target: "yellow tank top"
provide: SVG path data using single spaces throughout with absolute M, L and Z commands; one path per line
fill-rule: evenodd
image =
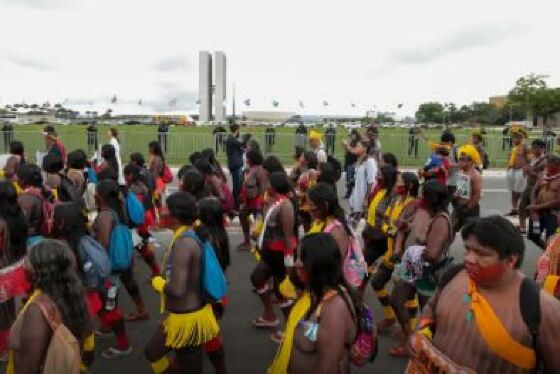
M 376 211 L 379 204 L 385 196 L 387 192 L 385 188 L 378 191 L 371 202 L 368 209 L 367 223 L 371 226 L 374 227 L 376 222 Z

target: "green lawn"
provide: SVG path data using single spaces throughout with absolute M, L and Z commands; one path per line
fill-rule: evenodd
M 168 136 L 168 144 L 167 159 L 170 164 L 181 165 L 187 162 L 188 157 L 192 152 L 214 146 L 214 140 L 211 127 L 181 127 L 177 126 L 170 129 Z M 398 158 L 401 165 L 410 166 L 419 166 L 423 164 L 428 152 L 426 142 L 420 139 L 418 157 L 408 156 L 407 152 L 408 144 L 407 129 L 393 128 L 380 128 L 380 138 L 383 152 L 393 152 Z M 121 149 L 123 161 L 128 160 L 128 155 L 134 152 L 147 153 L 148 142 L 157 139 L 156 126 L 129 126 L 123 125 L 118 127 L 122 144 Z M 27 125 L 15 126 L 15 138 L 23 142 L 29 157 L 33 160 L 35 156 L 35 150 L 45 150 L 45 144 L 41 133 L 43 126 Z M 287 165 L 292 164 L 292 155 L 295 141 L 294 128 L 276 128 L 276 144 L 271 152 L 277 156 Z M 78 125 L 57 126 L 57 132 L 69 151 L 80 148 L 87 150 L 86 126 Z M 490 132 L 485 138 L 487 150 L 489 154 L 492 168 L 502 167 L 506 164 L 507 150 L 502 150 L 502 137 L 500 132 Z M 251 133 L 259 142 L 264 152 L 264 128 L 252 127 L 242 128 L 242 133 Z M 341 141 L 347 135 L 347 130 L 340 127 L 337 131 L 335 154 L 342 162 L 343 152 Z M 454 131 L 458 144 L 465 143 L 470 137 L 471 130 L 461 129 Z M 107 140 L 107 130 L 110 126 L 98 125 L 99 143 L 104 144 Z M 428 130 L 427 134 L 432 140 L 437 140 L 442 130 Z M 225 155 L 220 151 L 218 155 L 221 160 L 225 162 Z M 540 136 L 535 132 L 534 137 Z

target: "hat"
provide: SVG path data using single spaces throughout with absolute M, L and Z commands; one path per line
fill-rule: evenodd
M 57 138 L 57 134 L 55 128 L 52 126 L 47 126 L 44 128 L 43 135 L 50 138 L 55 139 Z
M 478 151 L 473 145 L 469 144 L 466 144 L 460 147 L 459 146 L 458 152 L 459 158 L 463 155 L 467 156 L 472 160 L 475 165 L 482 165 L 482 161 L 480 155 Z
M 523 126 L 515 125 L 510 127 L 509 134 L 511 136 L 520 135 L 524 138 L 528 138 L 528 134 L 526 130 Z
M 318 140 L 320 141 L 322 137 L 321 133 L 315 130 L 311 130 L 313 131 L 310 131 L 309 138 L 311 140 Z
M 440 149 L 440 148 L 444 148 L 448 150 L 448 151 L 452 148 L 448 145 L 444 144 L 435 142 L 431 142 L 430 144 L 430 148 L 434 151 Z

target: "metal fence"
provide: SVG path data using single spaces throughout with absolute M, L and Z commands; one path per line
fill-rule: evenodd
M 131 153 L 139 152 L 147 156 L 148 150 L 148 145 L 151 141 L 159 140 L 170 164 L 180 165 L 186 163 L 191 153 L 207 148 L 214 149 L 220 161 L 225 162 L 225 141 L 227 134 L 214 135 L 210 133 L 194 132 L 172 132 L 162 136 L 152 132 L 131 131 L 120 131 L 121 152 L 122 160 L 126 163 Z M 382 134 L 379 139 L 381 144 L 382 152 L 391 152 L 397 157 L 401 165 L 413 167 L 423 165 L 430 151 L 427 142 L 421 139 L 414 139 L 405 134 Z M 271 136 L 264 133 L 252 133 L 252 138 L 259 143 L 264 155 L 274 154 L 285 164 L 289 165 L 293 163 L 294 146 L 298 145 L 305 146 L 308 140 L 303 136 L 282 133 Z M 42 132 L 30 131 L 17 131 L 10 137 L 3 133 L 2 151 L 7 154 L 10 139 L 14 139 L 23 142 L 28 157 L 34 161 L 36 150 L 43 151 L 47 148 Z M 506 165 L 510 147 L 509 138 L 503 137 L 499 134 L 491 134 L 485 137 L 485 146 L 490 159 L 490 168 L 500 168 Z M 68 151 L 76 149 L 84 149 L 91 157 L 96 150 L 95 143 L 88 141 L 87 133 L 74 131 L 61 134 L 61 139 Z M 342 135 L 324 139 L 324 145 L 328 152 L 343 161 L 344 157 L 344 150 L 342 144 Z M 469 134 L 456 134 L 457 145 L 464 144 L 470 140 Z M 554 138 L 546 138 L 549 152 L 554 151 Z M 98 147 L 106 142 L 106 137 L 99 135 Z

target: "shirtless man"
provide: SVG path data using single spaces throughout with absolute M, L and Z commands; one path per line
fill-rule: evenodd
M 185 192 L 176 192 L 166 200 L 171 216 L 171 226 L 175 231 L 174 238 L 164 256 L 162 269 L 166 278 L 159 276 L 152 278 L 152 287 L 163 296 L 165 312 L 162 322 L 158 327 L 145 348 L 145 356 L 150 362 L 153 373 L 163 373 L 169 368 L 170 362 L 166 355 L 173 350 L 181 372 L 202 373 L 202 346 L 219 334 L 219 328 L 213 313 L 211 305 L 206 303 L 201 292 L 202 273 L 201 264 L 202 249 L 198 242 L 188 235 L 196 235 L 202 241 L 208 239 L 192 228 L 198 217 L 198 211 L 195 198 Z
M 519 200 L 523 191 L 525 190 L 527 181 L 523 171 L 528 161 L 527 156 L 527 149 L 523 143 L 524 135 L 522 131 L 513 132 L 512 139 L 513 146 L 510 152 L 507 174 L 507 178 L 508 188 L 512 194 L 511 203 L 512 201 L 512 210 L 506 215 L 510 216 L 514 216 L 518 214 L 518 208 Z
M 537 183 L 534 190 L 533 199 L 533 203 L 527 207 L 531 217 L 529 224 L 529 239 L 544 249 L 547 244 L 541 240 L 541 232 L 545 232 L 546 239 L 553 235 L 558 227 L 556 216 L 560 206 L 560 157 L 552 155 L 547 158 L 546 164 L 545 173 Z
M 475 168 L 472 157 L 466 152 L 459 150 L 459 172 L 457 176 L 457 188 L 453 198 L 453 215 L 452 219 L 454 232 L 458 232 L 466 223 L 480 216 L 480 208 L 479 203 L 481 198 L 482 184 L 482 178 L 480 174 Z
M 560 303 L 550 295 L 540 291 L 533 282 L 527 279 L 520 270 L 525 249 L 523 239 L 514 226 L 507 219 L 497 216 L 489 216 L 472 222 L 463 229 L 462 234 L 465 245 L 465 269 L 459 269 L 455 275 L 448 273 L 451 278 L 443 287 L 439 287 L 424 309 L 418 332 L 411 339 L 412 360 L 409 364 L 425 368 L 430 367 L 429 371 L 460 372 L 449 368 L 458 366 L 472 370 L 477 373 L 536 373 L 536 356 L 544 367 L 542 372 L 553 373 L 560 372 L 560 357 L 557 353 L 557 338 L 560 333 Z M 521 309 L 530 308 L 534 303 L 520 303 L 521 295 L 536 298 L 540 303 L 540 319 L 535 352 L 531 333 L 521 314 Z M 521 291 L 523 282 L 526 293 Z
M 526 222 L 528 213 L 527 206 L 531 204 L 531 197 L 533 194 L 534 187 L 544 172 L 546 161 L 545 149 L 546 143 L 541 139 L 534 139 L 531 145 L 531 150 L 532 156 L 530 163 L 524 167 L 524 172 L 527 178 L 527 186 L 521 197 L 519 208 L 520 232 L 526 235 Z

